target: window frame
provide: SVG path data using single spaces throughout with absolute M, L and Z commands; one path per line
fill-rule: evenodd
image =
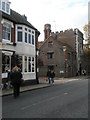
M 16 32 L 17 36 L 16 34 L 16 40 L 18 43 L 22 43 L 23 41 L 23 27 L 19 25 L 16 27 Z M 18 41 L 18 32 L 21 32 L 22 34 L 22 40 L 20 41 Z
M 6 30 L 3 29 L 2 31 L 3 32 L 2 39 L 7 42 L 11 42 L 11 25 L 7 23 L 3 23 L 3 27 L 4 29 L 5 26 Z M 10 35 L 10 39 L 5 38 L 3 37 L 6 32 L 7 36 L 9 34 Z M 5 31 L 8 30 L 9 29 L 9 31 Z M 5 33 L 4 34 L 4 32 L 5 32 Z
M 6 2 L 2 1 L 2 7 L 1 5 L 2 11 L 6 12 L 5 11 L 5 3 Z M 4 6 L 3 7 L 3 5 L 4 5 Z M 3 10 L 3 8 L 4 8 L 4 9 Z
M 48 59 L 53 59 L 54 57 L 54 53 L 52 52 L 48 53 L 47 54 Z
M 25 56 L 23 58 L 24 61 L 22 62 L 24 62 L 23 71 L 25 74 L 28 73 L 35 73 L 35 56 L 31 57 L 32 56 Z M 25 69 L 25 57 L 27 58 L 26 68 L 26 72 Z M 30 59 L 30 72 L 29 69 L 29 57 Z M 34 61 L 33 59 L 34 57 Z M 34 71 L 33 72 L 33 70 L 34 70 Z
M 10 15 L 10 3 L 4 0 L 2 0 L 1 5 L 1 10 L 6 13 Z M 3 5 L 4 5 L 4 6 L 3 7 Z
M 24 25 L 18 25 L 17 23 L 16 28 L 16 42 L 19 43 L 24 43 L 30 45 L 35 46 L 35 30 L 32 29 Z M 22 31 L 22 41 L 19 42 L 17 38 L 18 38 L 18 31 Z M 25 38 L 26 35 L 27 33 L 27 40 L 25 42 L 26 36 Z M 19 27 L 22 27 L 22 29 L 19 29 Z M 33 36 L 33 37 L 32 38 L 32 36 Z
M 10 6 L 7 2 L 6 5 L 6 12 L 9 13 Z

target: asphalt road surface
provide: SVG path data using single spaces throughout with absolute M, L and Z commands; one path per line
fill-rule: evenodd
M 59 84 L 45 88 L 35 90 L 22 93 L 21 93 L 19 98 L 15 99 L 14 100 L 13 96 L 7 96 L 2 98 L 2 113 L 3 118 L 88 118 L 88 79 L 83 79 L 81 80 L 77 80 L 71 81 L 67 83 Z

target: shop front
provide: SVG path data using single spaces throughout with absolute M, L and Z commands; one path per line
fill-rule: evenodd
M 14 53 L 10 51 L 6 51 L 2 50 L 2 83 L 5 84 L 7 82 L 8 72 L 11 71 L 11 58 L 13 54 Z

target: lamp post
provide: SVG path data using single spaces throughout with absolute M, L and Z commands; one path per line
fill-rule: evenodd
M 66 46 L 63 46 L 64 56 L 64 77 L 66 77 Z

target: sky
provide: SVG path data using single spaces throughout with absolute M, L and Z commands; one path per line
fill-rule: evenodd
M 51 28 L 52 32 L 60 31 L 72 28 L 72 29 L 77 28 L 83 32 L 83 26 L 88 23 L 88 4 L 89 0 L 9 0 L 11 3 L 11 8 L 22 15 L 26 14 L 25 15 L 27 16 L 27 20 L 36 28 L 40 31 L 39 41 L 43 41 L 44 39 L 44 25 L 47 24 L 51 24 Z

